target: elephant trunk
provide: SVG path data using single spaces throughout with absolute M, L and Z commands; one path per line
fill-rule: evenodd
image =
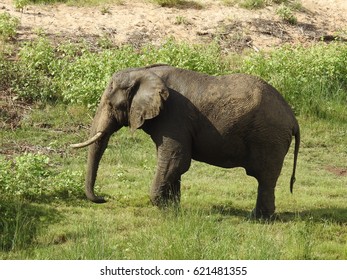
M 94 187 L 97 175 L 97 173 L 100 161 L 107 146 L 110 137 L 115 131 L 119 130 L 121 126 L 117 124 L 117 121 L 113 118 L 111 113 L 100 106 L 94 118 L 91 130 L 91 138 L 83 143 L 75 144 L 71 145 L 71 147 L 76 148 L 81 148 L 87 146 L 89 146 L 87 165 L 86 175 L 85 180 L 85 191 L 87 198 L 91 201 L 95 203 L 102 203 L 106 202 L 104 198 L 95 195 L 94 191 Z
M 88 199 L 93 202 L 98 203 L 102 203 L 106 202 L 104 198 L 95 195 L 94 191 L 94 187 L 96 179 L 98 169 L 100 161 L 105 150 L 107 146 L 110 136 L 110 134 L 105 133 L 101 139 L 95 142 L 89 146 L 87 166 L 85 181 L 85 193 Z

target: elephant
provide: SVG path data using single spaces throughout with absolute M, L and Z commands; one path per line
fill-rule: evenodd
M 144 67 L 126 69 L 113 74 L 102 96 L 91 126 L 90 139 L 84 142 L 71 145 L 74 149 L 89 146 L 85 184 L 85 191 L 88 199 L 96 203 L 104 203 L 105 199 L 94 194 L 94 186 L 100 161 L 112 134 L 125 126 L 132 130 L 141 129 L 150 136 L 156 146 L 157 158 L 157 167 L 150 193 L 150 199 L 153 205 L 164 208 L 173 205 L 179 205 L 181 193 L 181 177 L 190 167 L 192 159 L 223 168 L 243 167 L 248 175 L 254 177 L 258 183 L 257 198 L 253 215 L 257 218 L 271 218 L 275 211 L 275 187 L 283 165 L 284 159 L 290 147 L 293 136 L 295 137 L 294 160 L 290 184 L 290 191 L 292 193 L 300 143 L 300 131 L 298 122 L 290 106 L 275 88 L 260 78 L 249 74 L 235 74 L 220 76 L 212 76 L 163 64 L 156 64 Z

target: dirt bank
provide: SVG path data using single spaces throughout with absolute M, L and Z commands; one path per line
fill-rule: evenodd
M 245 48 L 260 49 L 267 49 L 285 43 L 308 43 L 318 41 L 323 35 L 328 41 L 335 36 L 347 37 L 347 0 L 301 0 L 302 8 L 294 13 L 298 20 L 296 25 L 285 23 L 276 13 L 277 5 L 270 6 L 257 10 L 249 10 L 238 7 L 231 7 L 224 5 L 222 1 L 202 0 L 194 1 L 200 5 L 191 5 L 181 8 L 166 8 L 139 0 L 123 1 L 123 5 L 112 5 L 93 7 L 73 7 L 62 4 L 34 6 L 27 6 L 22 12 L 16 11 L 11 0 L 0 0 L 0 12 L 5 11 L 20 18 L 21 26 L 18 36 L 19 40 L 25 40 L 34 37 L 39 33 L 44 33 L 48 36 L 63 39 L 76 40 L 81 37 L 96 38 L 106 36 L 115 44 L 119 45 L 129 43 L 139 46 L 150 42 L 158 44 L 170 36 L 180 40 L 196 43 L 203 43 L 218 40 L 223 48 L 228 51 L 240 51 Z

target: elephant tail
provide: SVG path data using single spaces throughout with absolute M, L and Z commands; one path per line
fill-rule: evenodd
M 297 163 L 298 154 L 299 150 L 300 142 L 300 129 L 298 123 L 294 131 L 295 141 L 294 154 L 294 158 L 293 169 L 291 178 L 290 183 L 290 192 L 293 193 L 293 186 L 296 180 L 295 175 Z

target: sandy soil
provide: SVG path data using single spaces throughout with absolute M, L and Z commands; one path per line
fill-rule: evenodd
M 158 45 L 169 36 L 179 40 L 197 43 L 210 42 L 217 39 L 223 48 L 227 51 L 240 51 L 245 48 L 260 49 L 267 49 L 287 42 L 292 43 L 307 43 L 318 40 L 324 35 L 328 40 L 337 35 L 347 38 L 347 0 L 301 0 L 303 10 L 294 12 L 298 20 L 298 25 L 291 25 L 282 21 L 276 13 L 277 6 L 271 6 L 258 10 L 249 10 L 236 7 L 228 7 L 218 0 L 198 0 L 189 2 L 200 4 L 179 8 L 165 8 L 139 0 L 125 0 L 122 5 L 111 5 L 96 7 L 73 7 L 62 4 L 56 5 L 30 6 L 26 7 L 23 12 L 16 11 L 11 0 L 0 0 L 0 12 L 5 11 L 20 18 L 21 26 L 18 36 L 19 40 L 24 40 L 32 38 L 39 32 L 56 39 L 77 40 L 81 37 L 96 38 L 107 36 L 117 45 L 129 43 L 139 46 L 150 42 Z

